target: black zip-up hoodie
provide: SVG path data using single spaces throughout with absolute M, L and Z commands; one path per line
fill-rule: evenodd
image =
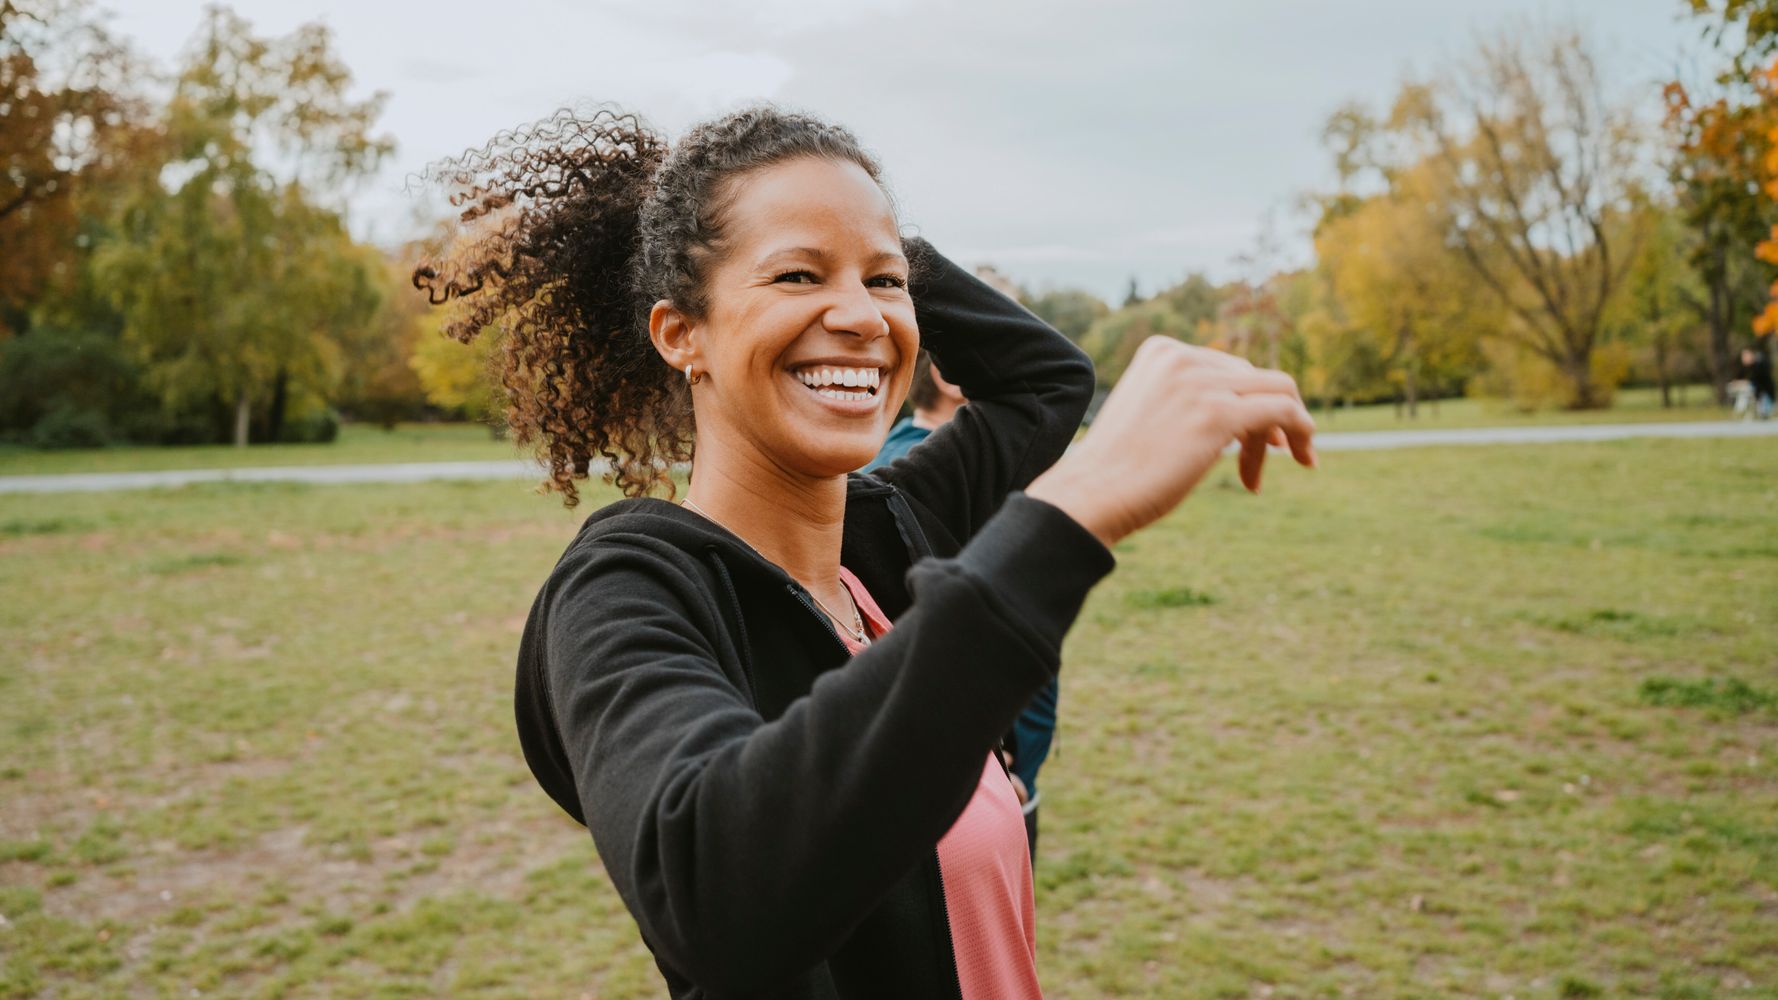
M 733 535 L 677 505 L 649 497 L 619 501 L 591 515 L 538 594 L 521 641 L 516 686 L 517 722 L 525 757 L 541 785 L 563 809 L 591 830 L 600 858 L 676 998 L 912 998 L 961 996 L 935 846 L 973 795 L 985 756 L 1031 697 L 1056 674 L 1063 639 L 1088 592 L 1114 564 L 1104 545 L 1059 509 L 1016 492 L 1056 460 L 1073 437 L 1093 389 L 1092 365 L 1080 351 L 1034 316 L 922 244 L 909 248 L 924 259 L 912 291 L 923 344 L 971 402 L 905 459 L 848 482 L 842 558 L 896 625 L 889 634 L 852 657 L 804 589 Z

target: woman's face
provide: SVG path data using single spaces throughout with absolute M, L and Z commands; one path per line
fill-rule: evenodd
M 758 170 L 738 180 L 724 222 L 726 253 L 707 278 L 706 313 L 692 328 L 704 378 L 693 393 L 700 445 L 744 446 L 782 472 L 818 479 L 846 474 L 868 462 L 878 450 L 906 394 L 920 341 L 897 222 L 885 194 L 863 169 L 854 164 L 805 157 Z

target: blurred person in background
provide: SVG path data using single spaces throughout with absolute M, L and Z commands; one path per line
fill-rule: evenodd
M 1030 854 L 1034 862 L 1037 844 L 1040 795 L 1037 785 L 1038 773 L 1047 758 L 1057 724 L 1059 673 L 1027 705 L 1003 740 L 1002 749 L 1022 809 Z M 899 459 L 944 424 L 967 402 L 961 390 L 934 367 L 929 354 L 922 351 L 917 360 L 907 400 L 914 413 L 896 422 L 878 455 L 860 471 L 868 474 Z
M 916 361 L 907 401 L 913 412 L 910 416 L 897 421 L 876 456 L 859 471 L 869 473 L 905 455 L 913 446 L 924 440 L 931 432 L 944 425 L 967 401 L 958 387 L 945 379 L 932 365 L 929 353 L 922 351 Z
M 499 335 L 509 426 L 545 460 L 550 484 L 574 504 L 579 480 L 600 467 L 626 496 L 591 514 L 541 586 L 520 639 L 514 700 L 520 745 L 538 784 L 591 835 L 607 873 L 675 998 L 1038 997 L 1031 867 L 1018 801 L 995 748 L 1021 710 L 1058 672 L 1060 647 L 1090 589 L 1113 568 L 1111 546 L 1179 505 L 1234 441 L 1243 482 L 1256 490 L 1268 445 L 1290 446 L 1296 462 L 1313 465 L 1312 422 L 1290 377 L 1163 337 L 1144 343 L 1083 441 L 1068 449 L 1095 386 L 1090 361 L 1066 338 L 902 229 L 876 161 L 845 128 L 762 105 L 698 125 L 673 144 L 630 114 L 563 112 L 432 169 L 455 192 L 465 230 L 413 273 L 432 302 L 456 304 L 444 330 L 462 340 Z M 853 473 L 877 452 L 905 398 L 922 345 L 971 400 L 912 454 L 868 476 Z M 673 503 L 671 471 L 690 459 L 688 495 Z
M 1750 347 L 1742 349 L 1737 379 L 1748 383 L 1752 398 L 1751 414 L 1761 420 L 1769 419 L 1773 411 L 1775 391 L 1773 361 L 1763 348 Z

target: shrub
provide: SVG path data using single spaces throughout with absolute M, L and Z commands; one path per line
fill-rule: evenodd
M 65 449 L 102 447 L 111 443 L 113 438 L 111 427 L 104 413 L 84 408 L 73 402 L 60 402 L 32 424 L 23 436 L 24 444 L 43 449 Z
M 285 421 L 279 437 L 281 443 L 330 443 L 337 438 L 340 427 L 340 420 L 337 412 L 330 408 L 322 407 L 294 415 Z

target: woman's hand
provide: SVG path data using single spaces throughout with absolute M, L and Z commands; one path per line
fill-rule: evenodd
M 1083 439 L 1028 487 L 1027 494 L 1062 509 L 1108 546 L 1168 513 L 1188 496 L 1230 442 L 1241 441 L 1240 475 L 1247 489 L 1258 493 L 1267 444 L 1288 446 L 1297 462 L 1313 468 L 1317 461 L 1311 443 L 1314 426 L 1292 378 L 1282 372 L 1258 368 L 1235 356 L 1156 335 L 1144 341 Z

